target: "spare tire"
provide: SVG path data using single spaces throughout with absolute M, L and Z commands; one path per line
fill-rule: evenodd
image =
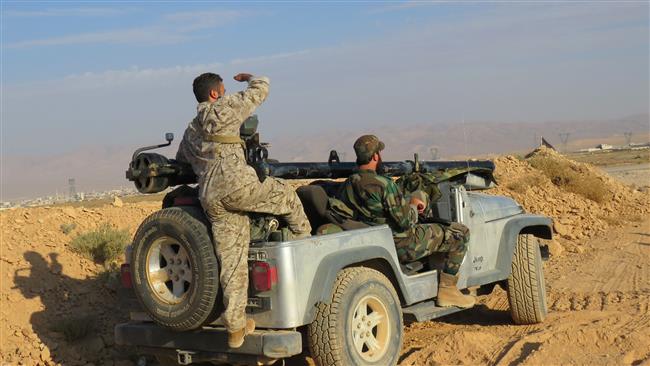
M 211 238 L 209 226 L 201 207 L 183 206 L 166 208 L 156 212 L 145 219 L 138 229 L 134 238 L 131 262 L 134 290 L 139 301 L 151 318 L 159 324 L 180 331 L 195 329 L 216 319 L 220 303 L 217 298 L 219 291 L 219 277 L 218 264 Z

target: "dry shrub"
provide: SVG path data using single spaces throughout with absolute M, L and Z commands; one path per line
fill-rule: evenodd
M 53 331 L 63 334 L 66 340 L 69 342 L 84 338 L 93 331 L 96 320 L 93 316 L 81 316 L 55 320 L 51 327 Z
M 76 227 L 76 224 L 74 223 L 65 223 L 60 225 L 60 228 L 63 233 L 67 235 L 68 234 L 72 232 Z
M 517 180 L 508 184 L 506 187 L 507 188 L 515 192 L 522 194 L 526 192 L 529 187 L 538 186 L 542 185 L 545 181 L 543 177 L 535 174 L 528 174 Z
M 73 239 L 70 245 L 72 250 L 85 256 L 93 260 L 98 263 L 102 263 L 111 262 L 117 259 L 123 252 L 130 239 L 129 233 L 125 230 L 120 230 L 113 228 L 109 223 L 104 223 L 98 227 L 95 231 L 88 232 L 80 235 Z
M 545 156 L 532 156 L 528 161 L 534 168 L 539 170 L 550 179 L 553 184 L 565 190 L 582 196 L 598 203 L 603 203 L 612 198 L 604 182 L 597 177 L 588 174 L 584 174 L 577 170 L 570 162 L 553 159 Z

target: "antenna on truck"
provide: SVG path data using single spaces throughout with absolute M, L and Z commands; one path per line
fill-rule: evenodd
M 463 132 L 464 142 L 465 160 L 467 165 L 468 170 L 470 167 L 468 149 L 468 145 L 466 129 L 465 122 L 464 112 L 463 112 L 461 120 L 462 128 Z

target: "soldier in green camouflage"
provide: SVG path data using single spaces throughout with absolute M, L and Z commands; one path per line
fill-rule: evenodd
M 220 281 L 225 309 L 221 317 L 229 333 L 228 343 L 232 349 L 242 346 L 245 335 L 253 331 L 256 325 L 252 319 L 246 319 L 245 310 L 248 294 L 248 247 L 250 243 L 249 212 L 277 215 L 285 221 L 294 237 L 310 236 L 311 228 L 296 192 L 282 180 L 268 177 L 261 183 L 253 168 L 247 165 L 242 141 L 239 135 L 240 126 L 267 97 L 269 89 L 269 80 L 265 77 L 254 77 L 249 74 L 238 74 L 234 80 L 248 83 L 247 89 L 241 92 L 226 95 L 221 76 L 206 72 L 195 79 L 193 85 L 194 93 L 198 102 L 197 115 L 186 129 L 177 154 L 177 160 L 190 163 L 198 178 L 200 202 L 211 223 L 215 248 L 220 264 Z
M 463 295 L 456 287 L 458 271 L 467 251 L 467 243 L 469 239 L 469 228 L 459 223 L 453 223 L 449 225 L 433 224 L 418 224 L 419 213 L 423 212 L 427 205 L 427 195 L 419 191 L 405 196 L 392 179 L 377 174 L 376 169 L 381 163 L 381 152 L 385 146 L 375 135 L 363 135 L 354 144 L 359 171 L 349 177 L 341 187 L 339 198 L 355 212 L 355 219 L 371 225 L 387 224 L 393 232 L 398 256 L 402 263 L 412 262 L 437 252 L 445 252 L 447 255 L 444 268 L 440 276 L 440 284 L 437 300 L 438 306 L 456 306 L 465 308 L 472 307 L 475 302 L 474 297 Z

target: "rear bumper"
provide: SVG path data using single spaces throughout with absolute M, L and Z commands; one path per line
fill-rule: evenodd
M 275 331 L 267 330 L 257 330 L 253 333 L 245 337 L 244 343 L 240 348 L 230 349 L 227 344 L 228 333 L 224 328 L 205 328 L 183 332 L 178 332 L 147 322 L 131 322 L 116 325 L 115 330 L 115 343 L 119 345 L 140 347 L 152 350 L 201 353 L 210 354 L 253 356 L 262 356 L 275 359 L 288 357 L 302 353 L 302 335 L 298 331 L 282 330 Z

